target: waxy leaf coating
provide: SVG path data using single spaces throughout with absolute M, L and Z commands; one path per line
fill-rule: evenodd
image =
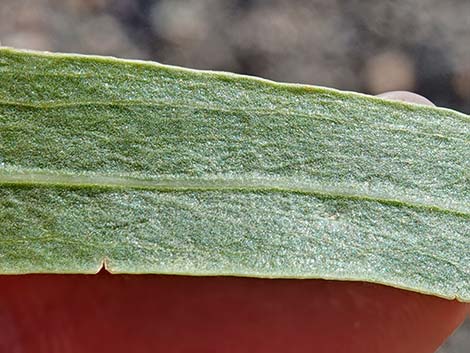
M 103 264 L 113 273 L 147 273 L 200 275 L 228 275 L 273 278 L 317 278 L 374 282 L 462 301 L 470 301 L 470 117 L 450 110 L 389 101 L 364 95 L 310 86 L 284 84 L 227 73 L 196 71 L 147 62 L 98 57 L 31 52 L 4 48 L 0 50 L 0 273 L 96 273 Z

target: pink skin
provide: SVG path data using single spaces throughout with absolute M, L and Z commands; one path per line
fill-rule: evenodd
M 331 353 L 432 353 L 465 318 L 466 304 L 370 283 L 315 280 L 277 280 L 230 277 L 198 277 L 143 275 L 111 275 L 102 273 L 98 275 L 33 275 L 0 277 L 0 352 L 70 353 L 93 352 L 107 353 L 150 352 L 180 353 L 187 352 L 248 353 Z
M 387 92 L 377 95 L 379 97 L 390 100 L 394 100 L 401 101 L 418 104 L 434 106 L 434 105 L 431 101 L 424 97 L 414 93 L 405 91 L 390 91 L 392 92 Z

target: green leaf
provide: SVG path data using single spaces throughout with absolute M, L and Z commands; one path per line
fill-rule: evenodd
M 229 275 L 274 278 L 316 278 L 369 281 L 448 298 L 470 301 L 470 117 L 450 110 L 388 101 L 364 95 L 324 88 L 276 83 L 256 78 L 225 73 L 197 71 L 151 63 L 110 58 L 30 52 L 4 48 L 0 50 L 0 273 L 95 273 L 103 264 L 113 273 L 149 273 L 203 275 Z

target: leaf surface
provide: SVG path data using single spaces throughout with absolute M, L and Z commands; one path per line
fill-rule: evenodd
M 374 282 L 462 301 L 470 301 L 470 117 L 450 110 L 388 101 L 364 95 L 311 86 L 284 84 L 234 74 L 198 71 L 145 62 L 98 57 L 32 52 L 1 48 L 0 53 L 0 273 L 95 273 L 104 264 L 112 273 L 144 273 L 242 276 L 276 278 L 318 278 Z

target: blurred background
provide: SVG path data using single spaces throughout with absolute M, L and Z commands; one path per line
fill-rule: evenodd
M 425 96 L 438 105 L 470 113 L 470 0 L 391 0 L 387 1 L 331 0 L 137 0 L 0 0 L 0 43 L 6 46 L 43 50 L 108 55 L 129 58 L 154 60 L 164 63 L 202 69 L 221 70 L 260 76 L 279 81 L 305 83 L 375 94 L 393 90 L 410 90 Z M 440 353 L 464 353 L 470 351 L 470 325 L 468 321 L 441 349 Z
M 164 63 L 204 69 L 223 70 L 265 77 L 273 80 L 314 84 L 374 94 L 396 89 L 411 90 L 424 95 L 437 104 L 470 113 L 470 0 L 391 0 L 387 1 L 331 0 L 251 0 L 20 0 L 0 0 L 0 40 L 3 45 L 54 51 L 87 53 L 155 60 Z

